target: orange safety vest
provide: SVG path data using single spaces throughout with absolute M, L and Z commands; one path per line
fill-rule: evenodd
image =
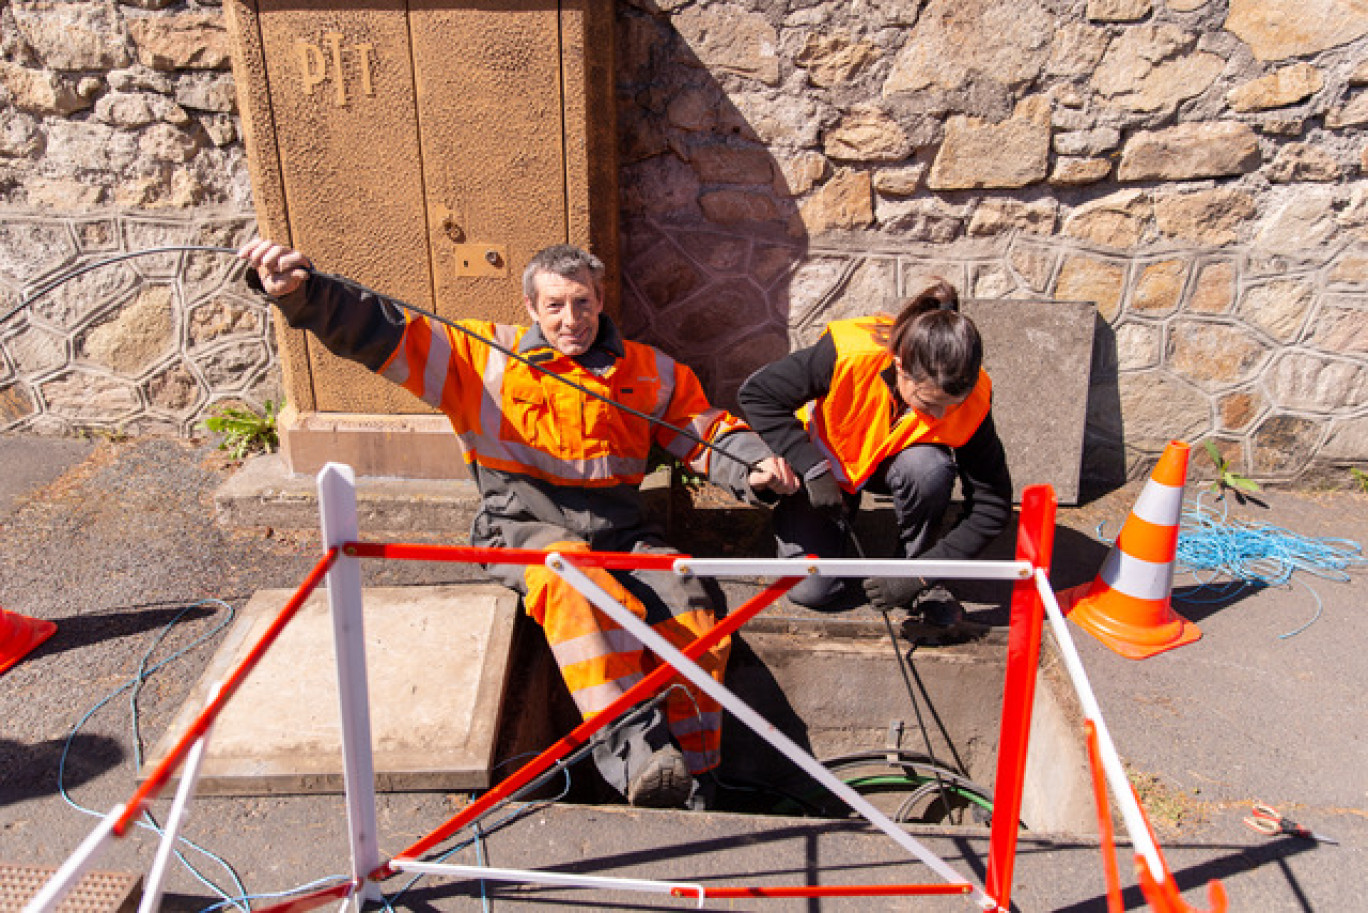
M 725 411 L 710 406 L 694 372 L 650 346 L 624 340 L 625 354 L 600 376 L 550 347 L 520 354 L 536 362 L 540 371 L 471 336 L 418 316 L 409 320 L 399 346 L 378 372 L 446 414 L 460 440 L 466 462 L 496 470 L 528 475 L 558 484 L 591 487 L 641 483 L 645 475 L 652 441 L 705 475 L 711 451 L 694 441 L 596 399 L 547 374 L 557 373 L 599 394 L 709 441 L 747 425 Z M 528 328 L 466 319 L 459 323 L 515 352 Z
M 879 335 L 891 327 L 891 319 L 877 316 L 833 321 L 826 328 L 836 347 L 837 357 L 828 394 L 805 407 L 803 416 L 810 436 L 827 459 L 838 482 L 847 492 L 858 492 L 884 460 L 914 444 L 941 444 L 955 448 L 966 444 L 988 414 L 991 402 L 991 382 L 986 372 L 980 371 L 979 379 L 964 402 L 949 409 L 939 420 L 909 408 L 898 416 L 898 400 L 880 373 L 892 365 L 892 355 Z

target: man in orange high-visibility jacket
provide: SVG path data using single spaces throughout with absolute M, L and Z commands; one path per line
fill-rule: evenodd
M 392 301 L 314 271 L 305 255 L 263 239 L 245 245 L 239 255 L 257 269 L 247 273 L 248 284 L 270 296 L 291 326 L 312 331 L 334 354 L 357 361 L 446 413 L 483 497 L 470 536 L 476 546 L 561 550 L 672 552 L 645 513 L 639 489 L 654 443 L 741 497 L 757 501 L 760 492 L 792 493 L 800 480 L 741 420 L 709 405 L 694 372 L 650 346 L 624 340 L 603 310 L 601 260 L 577 248 L 559 244 L 534 256 L 522 278 L 531 327 L 462 320 L 468 334 L 421 316 L 410 317 Z M 638 806 L 703 806 L 710 772 L 719 762 L 721 707 L 690 685 L 670 691 L 663 707 L 635 723 L 602 731 L 593 748 L 596 765 L 609 784 Z M 607 706 L 657 664 L 635 639 L 544 566 L 491 565 L 492 576 L 523 594 L 525 609 L 542 626 L 567 686 L 585 718 Z M 700 583 L 665 572 L 592 572 L 588 575 L 677 647 L 713 626 L 717 607 Z M 698 662 L 720 681 L 730 647 L 725 640 Z M 553 374 L 664 423 L 655 424 L 587 394 Z M 675 430 L 681 428 L 740 459 L 727 459 Z M 529 360 L 535 368 L 487 343 L 487 339 Z

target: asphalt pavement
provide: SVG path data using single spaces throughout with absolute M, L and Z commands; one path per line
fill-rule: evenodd
M 59 633 L 0 679 L 0 863 L 52 866 L 67 858 L 104 812 L 131 795 L 140 759 L 175 715 L 209 658 L 218 632 L 257 589 L 294 587 L 318 558 L 313 530 L 225 527 L 216 521 L 212 494 L 236 469 L 207 444 L 153 438 L 91 441 L 3 434 L 0 447 L 0 608 L 57 622 Z M 1361 909 L 1368 884 L 1368 666 L 1361 657 L 1368 642 L 1367 568 L 1359 567 L 1344 582 L 1297 571 L 1289 583 L 1224 593 L 1187 576 L 1175 582 L 1175 606 L 1204 631 L 1200 641 L 1143 661 L 1124 660 L 1075 628 L 1074 635 L 1110 729 L 1189 903 L 1206 910 L 1205 883 L 1221 877 L 1236 911 L 1344 911 Z M 849 864 L 887 866 L 848 822 L 808 824 L 751 817 L 562 806 L 551 806 L 487 843 L 501 865 L 584 866 L 597 857 L 612 874 L 648 875 L 681 858 L 703 860 L 710 877 L 762 872 L 820 881 Z M 166 909 L 205 910 L 226 894 L 275 892 L 339 873 L 345 866 L 344 802 L 335 795 L 197 800 L 188 833 L 202 849 L 185 852 L 200 876 L 183 867 L 173 873 Z M 1016 906 L 1022 910 L 1105 910 L 1096 842 L 1068 835 L 1025 834 L 1017 870 Z M 1277 490 L 1264 493 L 1263 504 L 1231 505 L 1232 516 L 1269 523 L 1303 536 L 1368 542 L 1368 494 Z M 1098 538 L 1115 535 L 1140 490 L 1137 483 L 1060 513 L 1053 574 L 1060 587 L 1089 580 L 1106 548 Z M 682 901 L 617 894 L 604 904 L 592 894 L 545 889 L 492 891 L 417 885 L 399 906 L 432 910 L 570 906 L 621 909 L 684 909 Z M 383 794 L 379 825 L 391 850 L 416 838 L 467 800 L 462 794 Z M 1240 824 L 1254 802 L 1271 804 L 1339 844 L 1259 836 Z M 387 564 L 366 569 L 368 585 L 437 583 L 470 578 L 470 570 L 441 565 Z M 981 879 L 984 835 L 942 828 L 925 838 Z M 908 900 L 727 902 L 716 908 L 770 910 L 904 909 Z M 101 859 L 99 868 L 147 872 L 156 845 L 140 837 L 120 841 Z M 1006 618 L 997 593 L 967 593 L 972 618 L 992 625 Z M 1123 861 L 1127 909 L 1144 907 Z M 130 685 L 139 669 L 157 670 L 137 688 Z M 951 908 L 941 898 L 917 908 Z

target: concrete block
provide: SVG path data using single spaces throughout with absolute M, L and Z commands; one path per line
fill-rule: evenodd
M 1006 450 L 1017 500 L 1026 485 L 1051 484 L 1061 505 L 1078 503 L 1096 308 L 1089 302 L 1007 299 L 973 299 L 962 302 L 962 311 L 976 323 L 985 343 L 985 367 L 994 382 L 993 415 Z

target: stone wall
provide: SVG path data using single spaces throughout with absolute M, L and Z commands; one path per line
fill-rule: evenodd
M 218 402 L 246 402 L 258 408 L 280 388 L 270 321 L 261 305 L 234 289 L 231 257 L 209 253 L 140 256 L 87 273 L 16 311 L 26 299 L 74 269 L 117 255 L 167 245 L 236 246 L 251 235 L 253 220 L 246 160 L 238 130 L 227 34 L 217 5 L 144 0 L 129 2 L 0 2 L 0 318 L 0 428 L 62 433 L 95 430 L 116 433 L 170 432 L 189 435 Z
M 1361 4 L 1319 0 L 768 0 L 716 2 L 632 0 L 620 4 L 619 71 L 627 314 L 631 331 L 695 363 L 724 400 L 750 369 L 812 338 L 831 317 L 886 308 L 922 274 L 944 274 L 972 297 L 1081 299 L 1096 302 L 1101 322 L 1093 356 L 1084 476 L 1100 483 L 1145 474 L 1169 439 L 1215 440 L 1238 470 L 1261 480 L 1349 479 L 1344 467 L 1368 459 L 1368 150 L 1368 12 Z
M 973 296 L 1094 300 L 1100 320 L 1092 362 L 1085 477 L 1101 483 L 1144 474 L 1168 439 L 1217 440 L 1239 470 L 1264 481 L 1348 476 L 1343 467 L 1368 460 L 1368 95 L 1368 14 L 1360 4 L 1320 0 L 694 0 L 619 0 L 617 42 L 623 233 L 623 319 L 628 332 L 691 362 L 723 403 L 752 369 L 812 339 L 830 317 L 887 308 L 920 274 L 943 273 Z M 0 429 L 169 428 L 187 434 L 215 402 L 239 398 L 258 405 L 275 390 L 272 342 L 264 315 L 230 287 L 228 258 L 210 254 L 138 259 L 92 273 L 31 307 L 9 313 L 46 280 L 111 253 L 167 243 L 233 246 L 252 230 L 251 204 L 220 9 L 209 0 L 0 0 Z

